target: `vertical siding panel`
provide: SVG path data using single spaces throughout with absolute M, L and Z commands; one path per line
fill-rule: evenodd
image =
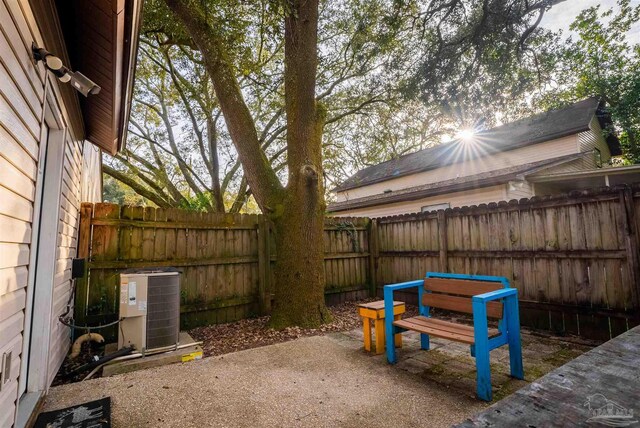
M 21 34 L 14 22 L 23 22 L 23 17 L 15 16 L 0 1 L 0 197 L 2 201 L 0 212 L 0 282 L 0 353 L 12 352 L 11 377 L 0 393 L 0 426 L 10 426 L 14 421 L 23 343 L 23 337 L 29 266 L 31 234 L 38 162 L 42 90 L 42 84 L 30 60 L 30 50 L 23 47 Z
M 57 263 L 58 269 L 54 283 L 53 305 L 51 328 L 49 370 L 49 383 L 54 378 L 65 357 L 70 344 L 70 330 L 58 321 L 58 317 L 66 310 L 66 306 L 71 290 L 71 267 L 72 259 L 76 257 L 76 251 L 79 213 L 81 200 L 81 192 L 80 183 L 82 174 L 88 174 L 92 172 L 83 172 L 82 151 L 82 143 L 69 139 L 66 143 L 66 150 L 67 156 L 64 157 L 63 178 L 61 205 L 65 205 L 60 209 L 59 228 L 60 234 L 66 244 L 60 247 Z M 113 238 L 113 245 L 118 246 L 116 234 Z

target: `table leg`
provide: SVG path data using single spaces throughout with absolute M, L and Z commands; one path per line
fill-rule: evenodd
M 371 350 L 372 341 L 371 334 L 371 326 L 370 319 L 366 317 L 362 317 L 363 322 L 363 326 L 364 344 L 364 350 L 370 352 Z
M 403 347 L 402 346 L 402 335 L 403 334 L 399 333 L 395 335 L 395 346 L 399 348 Z M 401 319 L 401 314 L 399 314 L 394 316 L 394 320 L 396 321 Z
M 385 334 L 384 319 L 375 319 L 375 330 L 376 350 L 376 354 L 380 354 L 384 353 L 385 345 Z

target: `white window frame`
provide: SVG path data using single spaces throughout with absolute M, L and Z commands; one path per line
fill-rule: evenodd
M 446 209 L 451 208 L 449 201 L 444 203 L 440 203 L 427 205 L 421 207 L 421 212 L 428 212 L 442 210 Z

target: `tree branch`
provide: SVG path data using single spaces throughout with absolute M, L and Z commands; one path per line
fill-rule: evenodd
M 261 149 L 254 121 L 248 108 L 238 85 L 230 56 L 224 45 L 223 38 L 218 29 L 212 27 L 207 20 L 202 4 L 199 0 L 165 0 L 169 7 L 182 22 L 202 54 L 206 68 L 211 79 L 227 125 L 230 135 L 238 153 L 251 188 L 258 203 L 264 212 L 269 212 L 275 209 L 275 205 L 282 199 L 282 186 Z
M 163 197 L 148 189 L 127 175 L 107 165 L 103 165 L 103 172 L 117 180 L 120 181 L 133 189 L 138 194 L 150 200 L 160 207 L 163 208 L 170 208 L 171 204 L 164 199 Z

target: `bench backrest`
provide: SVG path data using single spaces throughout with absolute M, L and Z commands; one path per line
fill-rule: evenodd
M 458 279 L 427 277 L 424 282 L 425 294 L 423 292 L 422 305 L 447 310 L 472 314 L 472 296 L 481 294 L 505 288 L 503 284 L 498 282 Z M 502 318 L 503 312 L 503 303 L 493 301 L 487 303 L 487 316 L 493 318 Z

